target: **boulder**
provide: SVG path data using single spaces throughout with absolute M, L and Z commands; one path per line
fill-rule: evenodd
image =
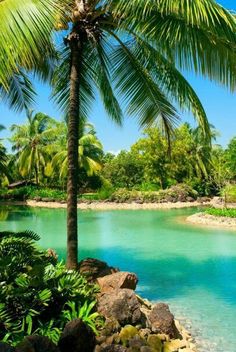
M 103 328 L 100 333 L 100 336 L 110 336 L 119 331 L 120 331 L 120 326 L 119 322 L 115 319 L 111 317 L 106 319 L 105 324 Z
M 108 292 L 101 293 L 97 295 L 98 303 L 98 312 L 106 318 L 112 318 L 116 320 L 123 326 L 127 324 L 135 325 L 141 321 L 142 314 L 140 308 L 140 304 L 133 290 L 127 289 L 119 289 Z
M 167 342 L 164 343 L 164 352 L 177 352 L 181 349 L 186 347 L 186 341 L 177 339 L 175 340 L 174 340 Z
M 79 262 L 78 267 L 79 272 L 83 275 L 90 281 L 94 281 L 98 278 L 103 277 L 107 275 L 109 275 L 119 271 L 119 269 L 111 267 L 105 262 L 95 259 L 91 258 L 87 258 Z
M 138 279 L 136 275 L 137 274 L 126 272 L 117 272 L 110 275 L 107 275 L 103 277 L 98 277 L 97 282 L 100 287 L 101 292 L 107 292 L 111 290 L 125 288 L 135 290 L 137 285 Z
M 131 325 L 127 325 L 121 329 L 119 336 L 121 341 L 123 345 L 127 345 L 128 341 L 133 338 L 139 334 L 139 332 L 137 328 Z
M 149 335 L 147 340 L 147 344 L 151 347 L 153 352 L 162 352 L 162 341 L 160 339 L 157 335 Z
M 70 351 L 77 352 L 93 352 L 96 344 L 95 335 L 93 331 L 80 319 L 75 319 L 66 324 L 66 325 L 59 341 L 58 345 L 61 352 L 66 352 Z
M 169 335 L 172 338 L 178 338 L 180 335 L 176 327 L 173 314 L 170 311 L 168 305 L 167 305 L 163 303 L 159 303 L 155 305 L 154 305 L 148 317 L 152 327 L 153 332 L 158 333 Z
M 48 338 L 44 336 L 34 335 L 30 336 L 28 336 L 17 346 L 16 351 L 19 352 L 59 352 L 59 350 L 57 346 Z
M 129 347 L 134 350 L 140 351 L 141 347 L 146 346 L 147 346 L 147 344 L 145 340 L 140 337 L 140 336 L 137 335 L 135 336 L 131 339 L 129 341 Z
M 111 344 L 112 345 L 108 345 L 103 347 L 102 346 L 99 352 L 126 352 L 127 350 L 127 348 L 123 346 L 119 345 L 115 345 Z
M 140 352 L 153 352 L 151 348 L 152 347 L 146 346 L 144 346 L 140 348 Z
M 15 348 L 14 348 L 7 344 L 2 342 L 0 342 L 0 352 L 14 352 L 16 351 Z

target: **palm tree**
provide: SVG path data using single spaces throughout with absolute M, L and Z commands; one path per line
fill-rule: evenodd
M 83 123 L 79 130 L 79 141 L 78 154 L 79 158 L 78 160 L 79 168 L 85 170 L 88 176 L 92 176 L 101 170 L 101 159 L 103 154 L 103 150 L 102 145 L 96 136 L 95 130 L 93 125 L 88 123 Z M 52 165 L 53 169 L 59 171 L 59 176 L 62 180 L 67 178 L 68 163 L 67 148 L 67 139 L 68 129 L 66 124 L 62 122 L 58 126 L 55 130 L 57 136 L 56 143 L 49 149 L 57 151 L 52 160 Z
M 235 54 L 236 40 L 236 22 L 232 15 L 212 0 L 197 0 L 190 2 L 186 0 L 103 0 L 78 0 L 70 1 L 64 0 L 62 13 L 54 0 L 56 21 L 55 29 L 65 29 L 69 26 L 69 33 L 65 39 L 65 45 L 61 54 L 61 63 L 53 78 L 55 99 L 66 112 L 68 117 L 68 245 L 67 267 L 74 269 L 77 265 L 77 196 L 78 162 L 78 128 L 80 118 L 88 115 L 91 102 L 96 98 L 96 90 L 99 90 L 107 112 L 116 122 L 121 123 L 123 118 L 121 106 L 126 110 L 127 114 L 137 116 L 141 125 L 149 125 L 159 119 L 169 137 L 178 118 L 174 101 L 183 109 L 191 110 L 204 132 L 205 137 L 209 137 L 209 127 L 204 109 L 195 93 L 178 69 L 192 70 L 228 86 L 234 90 L 236 79 Z M 15 54 L 7 67 L 0 64 L 0 75 L 3 88 L 9 87 L 9 81 L 19 67 L 47 73 L 49 57 L 53 57 L 54 53 L 49 39 L 52 22 L 52 15 L 48 8 L 54 2 L 49 0 L 26 1 L 23 9 L 19 0 L 5 0 L 1 3 L 0 13 L 5 6 L 3 28 L 1 22 L 1 31 L 5 29 L 14 16 L 20 14 L 20 21 L 10 27 L 4 36 L 8 38 L 5 43 L 0 36 L 2 58 L 10 57 L 12 47 Z M 43 21 L 47 21 L 47 11 L 49 20 L 46 30 L 33 21 L 28 25 L 35 30 L 34 34 L 40 38 L 36 44 L 36 54 L 29 51 L 34 47 L 32 40 L 26 42 L 24 34 L 28 38 L 27 6 L 31 3 L 44 8 Z M 20 47 L 25 46 L 21 60 L 21 51 L 17 48 L 18 31 Z M 44 60 L 37 61 L 39 56 L 38 47 L 44 54 Z M 10 11 L 6 4 L 12 5 L 15 1 L 14 11 Z M 3 74 L 10 71 L 10 76 Z M 37 20 L 42 18 L 38 13 Z M 27 55 L 30 57 L 28 66 Z M 46 50 L 42 50 L 46 44 Z M 10 103 L 15 103 L 16 99 Z
M 7 163 L 8 159 L 6 152 L 6 149 L 1 142 L 1 138 L 0 141 L 0 174 L 2 174 L 6 176 L 10 177 L 9 174 L 7 167 Z M 0 125 L 0 132 L 6 128 L 2 125 Z
M 34 114 L 32 110 L 27 112 L 27 123 L 23 125 L 17 125 L 15 124 L 11 126 L 11 131 L 14 133 L 10 140 L 13 145 L 12 147 L 14 151 L 17 151 L 17 157 L 19 170 L 21 175 L 30 179 L 33 177 L 35 178 L 36 184 L 39 184 L 39 179 L 40 171 L 45 167 L 47 159 L 47 151 L 46 149 L 47 145 L 53 141 L 52 137 L 52 133 L 56 122 L 48 116 L 42 113 L 38 113 Z

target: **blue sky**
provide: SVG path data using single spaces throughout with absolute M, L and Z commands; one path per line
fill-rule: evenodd
M 195 77 L 194 75 L 188 75 L 188 79 L 201 99 L 207 113 L 210 123 L 212 123 L 220 133 L 220 137 L 218 138 L 217 142 L 225 146 L 233 136 L 236 136 L 236 93 L 232 94 L 225 88 L 223 88 L 205 79 Z M 142 134 L 138 127 L 137 122 L 134 118 L 126 118 L 123 127 L 119 127 L 109 120 L 99 100 L 95 103 L 90 120 L 95 126 L 99 137 L 103 144 L 105 151 L 111 151 L 116 152 L 122 149 L 128 149 Z M 61 114 L 56 107 L 49 99 L 50 91 L 49 87 L 36 81 L 36 89 L 38 93 L 37 104 L 33 107 L 35 111 L 41 111 L 55 118 L 60 119 Z M 4 104 L 0 103 L 0 123 L 8 127 L 14 123 L 23 123 L 25 120 L 25 113 L 18 114 L 8 109 Z M 222 5 L 232 10 L 236 10 L 236 5 L 234 0 L 218 0 Z M 181 121 L 193 121 L 191 117 L 184 115 Z M 9 134 L 8 130 L 1 133 L 1 137 L 7 137 Z

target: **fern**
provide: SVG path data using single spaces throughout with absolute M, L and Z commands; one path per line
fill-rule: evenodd
M 47 252 L 43 251 L 36 247 L 35 241 L 39 239 L 38 235 L 31 231 L 19 232 L 5 231 L 7 232 L 0 232 L 0 341 L 6 341 L 14 346 L 21 342 L 25 336 L 33 334 L 39 334 L 49 337 L 53 342 L 57 343 L 61 333 L 67 321 L 76 317 L 80 318 L 96 332 L 99 324 L 98 315 L 94 310 L 95 304 L 95 294 L 97 291 L 97 287 L 87 283 L 85 278 L 75 271 L 68 271 L 65 267 L 63 263 L 58 263 L 54 257 L 49 256 Z
M 40 240 L 40 236 L 34 232 L 29 230 L 25 230 L 27 231 L 16 232 L 10 231 L 6 231 L 0 232 L 0 242 L 3 239 L 7 238 L 7 237 L 11 239 L 13 238 L 17 238 L 26 239 L 33 241 L 37 241 Z

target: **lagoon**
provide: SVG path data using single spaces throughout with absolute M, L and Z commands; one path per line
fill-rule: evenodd
M 195 213 L 199 210 L 190 208 L 171 210 L 130 210 L 108 211 L 79 211 L 79 254 L 81 259 L 87 257 L 95 257 L 123 270 L 134 271 L 139 277 L 138 293 L 151 300 L 160 300 L 169 303 L 176 317 L 185 322 L 188 328 L 193 332 L 201 346 L 198 351 L 205 352 L 236 352 L 236 231 L 198 227 L 184 222 L 184 217 Z M 66 209 L 53 209 L 10 206 L 0 206 L 0 231 L 7 230 L 19 231 L 29 229 L 33 230 L 41 236 L 40 245 L 45 248 L 54 248 L 61 259 L 65 258 L 66 248 Z

